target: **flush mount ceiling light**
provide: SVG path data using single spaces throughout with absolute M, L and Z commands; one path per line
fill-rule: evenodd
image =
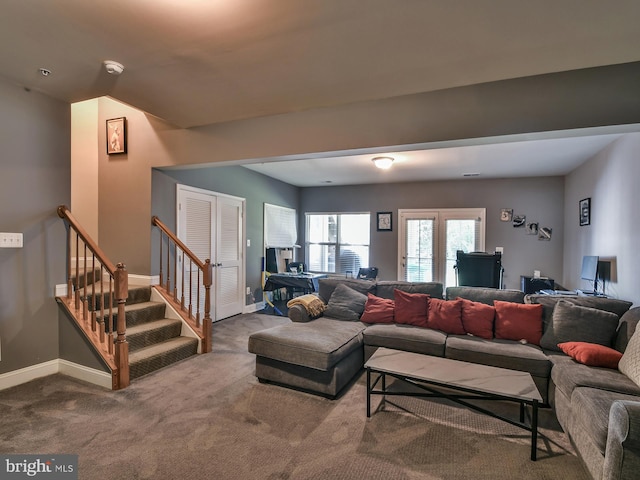
M 117 62 L 110 60 L 105 60 L 103 63 L 107 72 L 108 73 L 112 75 L 119 75 L 123 72 L 124 68 L 125 67 L 121 64 Z
M 382 169 L 389 169 L 392 165 L 394 161 L 395 160 L 391 157 L 376 157 L 372 159 L 372 160 L 376 167 Z
M 42 76 L 46 77 L 50 75 L 51 75 L 51 71 L 49 69 L 43 68 L 39 68 L 39 71 Z

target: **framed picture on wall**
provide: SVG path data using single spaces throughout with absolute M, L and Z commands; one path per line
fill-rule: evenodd
M 392 212 L 377 212 L 377 231 L 392 231 Z
M 122 154 L 127 153 L 127 142 L 126 121 L 126 117 L 117 118 L 106 120 L 106 129 L 107 151 L 107 155 L 118 154 Z
M 590 225 L 590 216 L 591 198 L 586 198 L 579 201 L 579 218 L 580 226 Z

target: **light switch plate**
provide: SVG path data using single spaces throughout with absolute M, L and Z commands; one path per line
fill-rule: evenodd
M 23 248 L 23 233 L 10 233 L 0 232 L 0 248 Z

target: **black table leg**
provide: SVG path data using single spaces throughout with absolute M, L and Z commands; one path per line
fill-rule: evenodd
M 367 410 L 367 415 L 368 419 L 371 415 L 370 413 L 371 407 L 371 370 L 367 368 L 366 370 L 367 374 L 367 402 L 366 400 L 367 406 L 366 405 Z
M 532 407 L 531 430 L 532 437 L 531 456 L 531 460 L 534 461 L 537 459 L 537 440 L 538 408 L 538 401 L 533 399 Z

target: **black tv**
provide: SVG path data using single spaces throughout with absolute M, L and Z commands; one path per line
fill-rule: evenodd
M 598 272 L 598 268 L 599 256 L 583 256 L 581 275 L 581 279 L 593 282 L 593 292 L 582 292 L 585 293 L 592 293 L 595 295 L 597 292 Z

